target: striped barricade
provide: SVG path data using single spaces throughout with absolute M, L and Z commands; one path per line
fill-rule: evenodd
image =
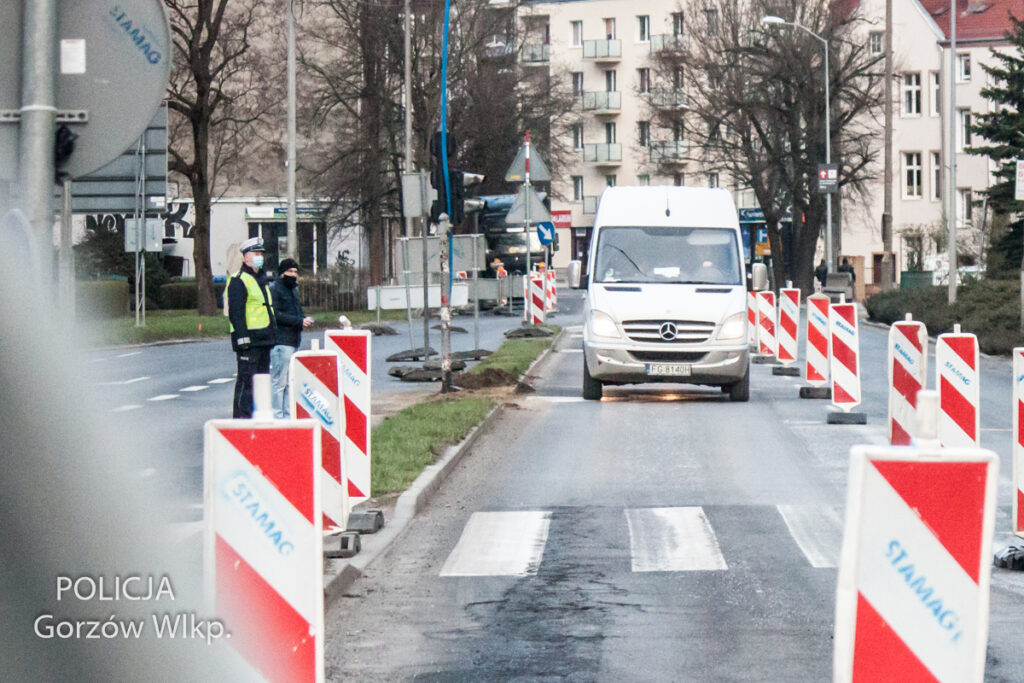
M 773 368 L 773 375 L 790 376 L 799 376 L 800 372 L 798 367 L 790 365 L 796 363 L 798 354 L 798 334 L 800 314 L 800 289 L 788 287 L 780 289 L 779 298 L 777 338 L 777 357 L 782 366 Z
M 776 304 L 774 292 L 768 291 L 757 292 L 758 353 L 762 356 L 766 356 L 774 359 L 777 353 L 776 326 Z
M 546 320 L 545 303 L 545 279 L 542 273 L 532 272 L 528 279 L 528 322 L 535 325 L 540 324 L 544 324 Z
M 1015 492 L 1013 496 L 1013 533 L 1018 536 L 1024 538 L 1024 348 L 1018 347 L 1013 349 L 1013 445 L 1013 475 Z
M 845 529 L 838 579 L 833 680 L 842 682 L 917 681 L 981 682 L 984 678 L 988 625 L 991 560 L 999 462 L 994 452 L 978 449 L 945 449 L 932 445 L 920 448 L 859 446 L 852 448 Z M 936 408 L 935 392 L 920 392 L 918 406 Z
M 815 294 L 806 298 L 807 314 L 805 344 L 805 380 L 815 388 L 821 387 L 829 382 L 831 356 L 830 345 L 829 316 L 830 299 L 827 295 Z
M 297 419 L 315 419 L 321 426 L 321 441 L 322 465 L 321 472 L 323 525 L 325 529 L 337 528 L 346 529 L 350 506 L 348 500 L 348 486 L 342 453 L 342 444 L 345 437 L 345 416 L 341 391 L 341 363 L 339 355 L 334 351 L 313 351 L 297 351 L 291 358 L 289 373 L 290 414 Z
M 972 334 L 960 333 L 960 325 L 955 325 L 953 333 L 939 335 L 936 345 L 936 385 L 940 398 L 939 426 L 938 430 L 940 443 L 945 447 L 977 447 L 980 442 L 980 398 L 978 362 L 979 354 L 977 338 Z
M 214 420 L 205 424 L 204 490 L 205 508 L 204 556 L 208 609 L 220 619 L 230 636 L 228 641 L 262 679 L 276 683 L 324 681 L 323 539 L 320 508 L 321 476 L 320 426 L 315 420 Z
M 924 323 L 911 320 L 908 313 L 907 320 L 895 323 L 890 329 L 888 339 L 888 360 L 887 364 L 889 384 L 888 406 L 889 442 L 893 445 L 910 445 L 916 417 L 917 393 L 925 387 L 927 372 L 927 332 Z
M 554 269 L 545 272 L 546 282 L 546 312 L 552 312 L 556 311 L 557 307 L 556 275 Z
M 367 330 L 327 330 L 325 334 L 325 349 L 335 351 L 341 356 L 342 390 L 344 406 L 345 437 L 343 450 L 344 466 L 348 480 L 348 494 L 350 507 L 368 499 L 371 494 L 371 445 L 370 438 L 371 416 L 371 332 Z
M 831 360 L 830 365 L 832 404 L 842 412 L 833 411 L 828 414 L 827 422 L 831 424 L 866 424 L 866 413 L 852 411 L 861 401 L 859 338 L 856 305 L 852 303 L 830 304 L 829 323 Z
M 747 308 L 748 330 L 748 335 L 747 339 L 748 343 L 754 350 L 758 350 L 758 334 L 757 311 L 757 300 L 756 293 L 751 291 L 747 293 Z

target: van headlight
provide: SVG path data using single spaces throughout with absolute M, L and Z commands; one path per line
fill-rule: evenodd
M 747 316 L 746 312 L 741 312 L 731 316 L 724 321 L 718 334 L 718 339 L 722 340 L 741 339 L 746 337 L 747 333 Z
M 609 315 L 599 310 L 592 310 L 590 316 L 590 332 L 595 336 L 601 337 L 618 338 L 619 336 L 617 325 Z

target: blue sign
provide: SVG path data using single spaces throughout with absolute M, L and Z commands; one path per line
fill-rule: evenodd
M 555 229 L 553 222 L 549 221 L 545 221 L 537 224 L 537 232 L 540 243 L 546 246 L 551 244 L 554 241 Z

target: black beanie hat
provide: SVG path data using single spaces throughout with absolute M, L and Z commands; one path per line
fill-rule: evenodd
M 279 273 L 283 273 L 292 268 L 299 269 L 299 264 L 293 259 L 289 258 L 285 258 L 279 263 L 278 270 Z

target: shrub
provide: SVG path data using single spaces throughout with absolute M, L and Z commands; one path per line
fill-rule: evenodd
M 162 309 L 175 310 L 189 310 L 198 308 L 198 287 L 195 279 L 172 281 L 162 286 L 157 297 L 158 304 Z M 218 305 L 222 307 L 222 299 L 225 283 L 214 283 Z
M 115 318 L 127 315 L 130 310 L 130 287 L 128 282 L 119 280 L 86 280 L 76 282 L 76 305 L 79 317 L 86 318 Z

